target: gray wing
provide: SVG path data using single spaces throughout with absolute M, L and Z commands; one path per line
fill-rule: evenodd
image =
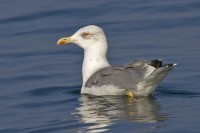
M 161 66 L 162 61 L 155 60 L 150 62 L 144 61 L 135 61 L 122 67 L 107 67 L 102 69 L 98 71 L 89 78 L 85 85 L 87 87 L 97 86 L 108 85 L 112 85 L 117 86 L 121 88 L 128 89 L 134 89 L 138 83 L 144 79 L 148 69 L 149 66 L 157 67 Z

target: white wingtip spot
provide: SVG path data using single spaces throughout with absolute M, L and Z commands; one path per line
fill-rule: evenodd
M 175 63 L 174 62 L 173 66 L 177 66 L 179 64 Z

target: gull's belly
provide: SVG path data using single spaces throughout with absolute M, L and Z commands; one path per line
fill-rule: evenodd
M 120 95 L 124 94 L 125 90 L 126 89 L 122 89 L 116 86 L 112 85 L 104 85 L 100 86 L 96 86 L 88 87 L 84 87 L 81 89 L 81 93 L 94 95 L 98 96 L 105 95 Z

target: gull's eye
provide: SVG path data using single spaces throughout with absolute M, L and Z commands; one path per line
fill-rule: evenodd
M 84 38 L 87 38 L 90 34 L 88 32 L 84 32 L 80 35 Z

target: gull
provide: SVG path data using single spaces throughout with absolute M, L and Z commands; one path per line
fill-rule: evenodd
M 136 60 L 121 67 L 111 66 L 107 58 L 107 52 L 108 46 L 106 36 L 102 28 L 94 25 L 89 25 L 80 29 L 70 37 L 64 37 L 58 40 L 57 45 L 72 44 L 70 43 L 76 44 L 81 47 L 84 51 L 84 57 L 82 67 L 82 77 L 83 81 L 81 91 L 82 94 L 89 94 L 98 96 L 107 95 L 126 95 L 131 97 L 150 96 L 155 90 L 160 83 L 167 75 L 177 64 L 176 63 L 163 65 L 162 60 L 153 60 L 149 61 L 143 60 Z

